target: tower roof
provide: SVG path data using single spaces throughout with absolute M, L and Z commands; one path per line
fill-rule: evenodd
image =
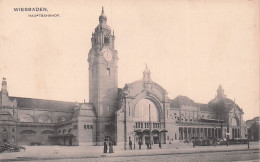
M 102 6 L 101 16 L 100 14 L 99 18 L 99 22 L 102 23 L 104 22 L 105 24 L 107 20 L 107 18 L 104 13 L 104 7 Z
M 151 73 L 148 67 L 147 68 L 147 64 L 146 67 L 143 73 L 143 80 L 146 81 L 151 81 Z
M 217 90 L 217 96 L 220 97 L 226 97 L 225 93 L 224 95 L 224 90 L 222 86 L 223 85 L 219 85 L 218 89 Z
M 2 85 L 1 92 L 4 93 L 8 93 L 7 90 L 7 85 L 6 78 L 4 76 L 2 79 Z
M 95 31 L 101 31 L 103 29 L 109 30 L 111 33 L 111 28 L 106 24 L 107 20 L 107 18 L 105 14 L 104 13 L 104 7 L 102 6 L 101 16 L 100 14 L 99 19 L 99 23 L 97 27 L 96 26 Z

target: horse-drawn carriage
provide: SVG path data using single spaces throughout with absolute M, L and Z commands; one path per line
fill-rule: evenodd
M 22 149 L 25 150 L 25 148 L 21 146 L 16 145 L 9 143 L 8 143 L 4 142 L 6 143 L 1 143 L 0 146 L 0 153 L 7 151 L 8 152 L 18 152 Z

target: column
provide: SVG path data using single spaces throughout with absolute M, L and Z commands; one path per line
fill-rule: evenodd
M 189 141 L 191 138 L 191 128 L 189 126 L 188 130 L 189 134 Z
M 232 138 L 234 138 L 234 128 L 232 128 Z
M 185 131 L 186 129 L 185 134 L 185 140 L 189 139 L 188 138 L 188 127 L 185 127 Z
M 184 127 L 182 127 L 182 132 L 181 130 L 182 134 L 182 140 L 184 140 Z

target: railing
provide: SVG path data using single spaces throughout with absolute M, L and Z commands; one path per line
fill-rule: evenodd
M 228 124 L 224 123 L 209 123 L 205 122 L 193 121 L 194 122 L 186 121 L 176 121 L 177 124 L 186 125 L 215 125 L 222 126 L 220 125 L 225 126 Z
M 150 127 L 150 123 L 148 122 L 137 122 L 136 121 L 135 126 L 136 129 L 145 128 L 149 129 Z M 151 128 L 153 129 L 157 129 L 161 128 L 161 126 L 160 122 L 151 122 Z

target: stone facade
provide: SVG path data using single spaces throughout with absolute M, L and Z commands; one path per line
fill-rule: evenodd
M 88 54 L 89 72 L 89 103 L 77 103 L 18 97 L 9 96 L 7 89 L 7 83 L 5 78 L 3 78 L 0 96 L 0 142 L 7 142 L 28 145 L 32 144 L 51 145 L 101 145 L 105 140 L 110 139 L 118 146 L 127 149 L 128 141 L 132 140 L 135 145 L 138 141 L 143 144 L 150 142 L 153 144 L 163 143 L 162 144 L 180 141 L 191 140 L 195 138 L 245 138 L 246 128 L 243 118 L 243 111 L 236 103 L 225 96 L 223 86 L 219 86 L 216 97 L 207 104 L 197 103 L 185 96 L 178 96 L 174 99 L 169 98 L 166 90 L 153 80 L 152 81 L 150 69 L 146 67 L 143 73 L 143 78 L 134 82 L 126 84 L 123 88 L 118 88 L 117 64 L 118 60 L 118 54 L 114 47 L 115 36 L 111 29 L 107 24 L 107 18 L 104 14 L 103 8 L 99 19 L 99 23 L 91 37 L 92 46 Z

